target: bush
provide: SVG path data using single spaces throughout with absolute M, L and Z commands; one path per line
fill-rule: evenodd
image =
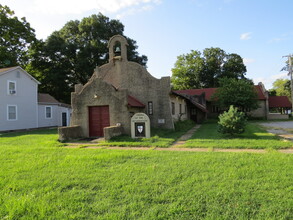
M 231 105 L 228 111 L 226 113 L 226 111 L 222 114 L 219 116 L 218 129 L 219 132 L 225 134 L 227 133 L 231 135 L 231 136 L 235 134 L 240 134 L 244 132 L 245 130 L 246 118 L 244 113 L 243 112 L 239 112 L 237 108 L 232 105 Z

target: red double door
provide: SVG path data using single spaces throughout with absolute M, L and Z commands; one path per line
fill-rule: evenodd
M 110 121 L 109 106 L 92 106 L 90 107 L 89 108 L 89 136 L 92 137 L 103 137 L 104 135 L 103 128 L 106 127 L 110 126 Z

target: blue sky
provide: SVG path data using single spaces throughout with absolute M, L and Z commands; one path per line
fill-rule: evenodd
M 285 64 L 286 58 L 281 57 L 293 53 L 293 12 L 293 0 L 287 0 L 179 0 L 85 0 L 81 1 L 75 0 L 2 0 L 0 4 L 9 6 L 19 18 L 25 16 L 35 30 L 38 38 L 45 38 L 55 30 L 59 30 L 68 20 L 81 19 L 92 14 L 100 12 L 112 19 L 119 19 L 125 26 L 125 35 L 137 41 L 138 53 L 148 55 L 148 71 L 157 78 L 164 76 L 171 76 L 171 72 L 178 55 L 189 53 L 192 50 L 201 50 L 211 47 L 219 47 L 228 53 L 237 53 L 243 58 L 247 68 L 247 77 L 253 79 L 255 83 L 263 82 L 267 89 L 271 88 L 273 80 L 280 78 L 288 78 L 287 73 L 279 71 Z

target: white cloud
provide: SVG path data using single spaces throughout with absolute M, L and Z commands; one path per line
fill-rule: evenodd
M 48 1 L 40 0 L 34 0 L 31 6 L 31 11 L 40 13 L 49 14 L 56 14 L 60 15 L 69 14 L 81 14 L 90 11 L 95 10 L 104 13 L 118 13 L 119 11 L 131 8 L 141 8 L 160 4 L 163 0 L 82 0 L 84 1 L 76 0 L 52 0 Z
M 287 73 L 282 73 L 278 74 L 272 75 L 265 77 L 259 77 L 253 78 L 254 83 L 256 84 L 260 82 L 262 82 L 265 86 L 265 87 L 267 90 L 272 88 L 272 86 L 273 82 L 277 79 L 283 78 L 288 79 L 288 77 Z
M 116 15 L 117 20 L 118 19 L 120 19 L 127 16 L 133 15 L 137 13 L 143 12 L 144 11 L 148 11 L 154 8 L 153 7 L 152 5 L 147 5 L 143 6 L 139 8 L 129 8 L 125 10 L 121 10 L 123 11 Z
M 252 36 L 251 38 L 252 32 L 246 32 L 248 33 L 244 33 L 240 35 L 240 40 L 248 40 L 252 38 Z
M 26 17 L 27 20 L 36 31 L 37 37 L 44 39 L 55 30 L 59 30 L 68 20 L 80 19 L 83 17 L 100 12 L 111 18 L 119 18 L 140 13 L 144 11 L 150 10 L 162 3 L 164 0 L 81 0 L 52 0 L 48 1 L 42 0 L 1 0 L 1 4 L 9 6 L 13 10 L 14 10 L 17 17 Z
M 243 63 L 246 65 L 250 63 L 254 63 L 256 61 L 254 59 L 248 58 L 243 58 Z

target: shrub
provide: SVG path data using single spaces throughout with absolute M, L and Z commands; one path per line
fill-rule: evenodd
M 227 133 L 231 135 L 231 136 L 235 134 L 240 134 L 244 132 L 245 130 L 246 118 L 244 113 L 243 112 L 239 112 L 237 108 L 232 105 L 231 105 L 228 111 L 226 111 L 222 114 L 219 116 L 218 129 L 219 132 L 225 134 Z

